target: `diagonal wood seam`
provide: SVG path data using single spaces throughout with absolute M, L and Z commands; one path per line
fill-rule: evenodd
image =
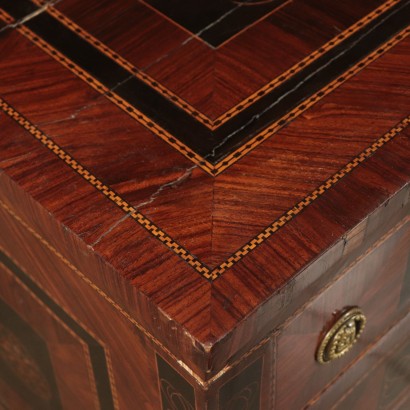
M 148 128 L 155 134 L 177 150 L 212 176 L 216 176 L 241 158 L 302 113 L 359 71 L 373 60 L 377 58 L 389 48 L 402 39 L 401 36 L 408 36 L 410 29 L 405 29 L 352 68 L 347 72 L 301 103 L 283 117 L 272 124 L 264 130 L 255 136 L 243 146 L 233 152 L 216 165 L 210 163 L 183 144 L 162 128 L 158 126 L 142 113 L 123 99 L 99 82 L 88 73 L 36 35 L 29 29 L 25 25 L 17 26 L 17 30 L 55 59 L 107 98 L 118 106 L 129 115 Z M 8 14 L 0 9 L 0 17 L 7 21 L 11 18 Z M 384 48 L 383 52 L 379 51 Z
M 12 107 L 4 100 L 0 98 L 0 108 L 16 121 L 46 147 L 50 150 L 104 195 L 118 206 L 151 234 L 158 239 L 166 246 L 179 256 L 206 279 L 212 281 L 217 279 L 227 270 L 280 229 L 342 178 L 350 172 L 408 125 L 409 116 L 360 154 L 344 167 L 270 225 L 246 244 L 236 251 L 232 256 L 215 268 L 211 269 L 147 218 L 139 212 L 119 195 L 93 175 L 40 130 Z M 287 117 L 293 119 L 297 111 L 304 111 L 364 68 L 410 34 L 410 26 L 395 36 L 335 80 L 290 112 Z M 255 142 L 259 144 L 283 125 L 279 124 L 273 124 L 256 138 Z M 33 40 L 40 40 L 37 36 L 24 26 L 16 28 Z M 103 86 L 91 79 L 93 87 L 99 90 Z M 9 15 L 0 9 L 0 18 L 9 19 Z M 46 49 L 54 58 L 59 55 L 58 51 Z M 244 151 L 252 149 L 253 142 L 251 140 L 243 149 Z M 80 69 L 83 76 L 90 80 L 87 73 Z M 64 61 L 67 66 L 75 63 Z M 47 47 L 47 43 L 41 45 Z
M 191 254 L 157 226 L 134 208 L 118 194 L 111 189 L 92 174 L 72 157 L 13 108 L 4 100 L 0 98 L 0 108 L 46 147 L 104 195 L 130 216 L 150 233 L 183 259 L 205 278 L 211 281 L 215 280 L 250 252 L 266 240 L 329 189 L 398 134 L 410 124 L 410 116 L 407 117 L 363 151 L 344 167 L 292 208 L 274 222 L 263 231 L 216 268 L 212 270 Z
M 265 338 L 254 347 L 234 362 L 226 366 L 222 369 L 214 376 L 208 380 L 204 380 L 198 375 L 186 364 L 176 356 L 159 340 L 147 330 L 124 309 L 77 268 L 37 232 L 32 228 L 7 205 L 0 198 L 0 206 L 8 213 L 22 226 L 32 235 L 38 240 L 61 261 L 82 280 L 95 291 L 142 333 L 163 352 L 173 360 L 173 366 L 178 365 L 197 382 L 199 386 L 205 390 L 209 388 L 214 383 L 224 374 L 230 370 L 270 340 L 271 335 Z M 17 261 L 10 256 L 1 246 L 0 249 L 18 266 Z M 114 380 L 113 376 L 110 376 L 110 380 Z
M 230 268 L 277 231 L 328 190 L 342 178 L 349 173 L 409 125 L 410 117 L 407 117 L 363 151 L 344 167 L 284 214 L 238 250 L 224 262 L 212 270 L 174 240 L 160 228 L 133 207 L 119 195 L 97 178 L 34 125 L 12 107 L 4 100 L 0 98 L 0 108 L 24 128 L 40 142 L 104 195 L 119 207 L 150 233 L 185 261 L 206 279 L 212 281 L 220 277 L 226 270 Z M 376 59 L 404 38 L 410 33 L 410 28 L 407 28 L 367 57 L 343 75 L 327 86 L 326 90 L 319 92 L 323 94 L 328 93 Z M 321 96 L 315 94 L 311 99 L 311 105 Z
M 202 378 L 192 371 L 189 366 L 176 357 L 176 356 L 154 336 L 147 330 L 127 312 L 83 273 L 57 250 L 47 241 L 21 218 L 6 204 L 0 200 L 0 206 L 16 220 L 21 225 L 59 259 L 82 280 L 95 291 L 112 306 L 133 325 L 158 347 L 168 355 L 195 379 L 201 387 L 206 386 L 206 381 L 202 380 Z
M 251 140 L 227 156 L 220 162 L 214 166 L 217 175 L 235 163 L 241 158 L 251 151 L 257 146 L 266 140 L 300 115 L 336 89 L 346 81 L 353 77 L 399 42 L 405 39 L 410 33 L 410 27 L 408 27 L 387 41 L 377 49 L 368 55 L 344 73 L 295 107 L 284 116 L 270 125 L 262 131 L 254 136 Z
M 164 345 L 138 322 L 127 312 L 93 282 L 83 273 L 79 270 L 49 243 L 23 220 L 6 204 L 0 200 L 0 206 L 7 212 L 31 234 L 36 238 L 71 270 L 86 283 L 138 329 L 152 342 L 163 351 L 177 364 L 193 378 L 198 384 L 202 388 L 206 390 L 226 373 L 235 367 L 280 333 L 284 331 L 294 318 L 306 310 L 309 305 L 324 291 L 329 288 L 340 278 L 360 261 L 371 253 L 381 244 L 406 224 L 410 222 L 410 216 L 405 218 L 387 232 L 363 253 L 359 256 L 340 272 L 336 275 L 321 289 L 317 293 L 313 295 L 301 306 L 296 310 L 277 328 L 259 342 L 252 348 L 236 360 L 227 365 L 207 381 L 204 380 L 192 370 L 189 366 L 179 359 Z
M 410 28 L 404 29 L 398 34 L 343 74 L 316 93 L 295 107 L 283 117 L 272 124 L 256 135 L 244 145 L 240 147 L 215 165 L 212 164 L 175 138 L 164 129 L 153 122 L 146 116 L 125 100 L 102 84 L 92 76 L 34 33 L 24 25 L 20 25 L 15 28 L 36 45 L 87 83 L 96 90 L 115 104 L 125 112 L 152 131 L 156 135 L 175 148 L 186 157 L 212 176 L 216 176 L 222 172 L 282 128 L 339 86 L 360 71 L 371 62 L 379 57 L 390 48 L 405 37 L 410 33 Z M 0 18 L 6 21 L 11 18 L 6 12 L 0 9 Z
M 228 16 L 236 10 L 243 6 L 250 6 L 243 1 L 241 5 L 237 0 L 237 7 L 233 10 L 228 11 L 220 17 L 198 31 L 192 31 L 185 27 L 151 4 L 146 0 L 140 0 L 140 2 L 173 24 L 185 32 L 188 33 L 189 37 L 177 47 L 177 49 L 184 45 L 193 39 L 196 39 L 211 49 L 216 50 L 221 48 L 228 44 L 229 42 L 242 34 L 247 30 L 261 22 L 263 20 L 268 18 L 272 15 L 293 2 L 295 0 L 284 0 L 274 8 L 261 17 L 241 29 L 223 42 L 217 45 L 212 45 L 202 38 L 201 35 L 205 33 L 210 29 L 214 28 L 221 20 Z M 150 67 L 159 60 L 163 60 L 164 56 L 161 56 L 147 67 Z M 173 53 L 176 49 L 174 47 L 169 53 Z M 34 1 L 47 1 L 45 0 L 31 0 Z M 273 0 L 264 0 L 262 1 L 269 2 Z M 165 59 L 169 54 L 168 52 L 165 56 Z M 234 2 L 234 0 L 230 0 Z
M 218 128 L 222 125 L 229 119 L 234 117 L 252 104 L 257 101 L 320 57 L 326 52 L 333 48 L 365 26 L 377 17 L 397 4 L 401 0 L 389 0 L 376 8 L 316 50 L 262 87 L 227 111 L 214 120 L 209 118 L 173 92 L 141 70 L 136 67 L 130 62 L 92 35 L 53 6 L 47 7 L 47 12 L 71 30 L 101 51 L 101 52 L 115 61 L 129 72 L 137 77 L 166 97 L 179 107 L 190 114 L 210 129 L 214 130 Z M 45 6 L 46 0 L 30 0 L 38 6 Z
M 177 139 L 163 128 L 154 122 L 148 117 L 114 92 L 108 88 L 83 69 L 57 50 L 27 27 L 23 25 L 17 25 L 16 30 L 53 58 L 80 78 L 97 91 L 116 105 L 126 113 L 174 148 L 209 174 L 213 176 L 213 170 L 214 166 Z M 0 18 L 7 22 L 14 22 L 14 19 L 6 12 L 0 8 Z

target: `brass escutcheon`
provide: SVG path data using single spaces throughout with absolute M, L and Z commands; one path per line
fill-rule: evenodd
M 340 357 L 350 350 L 362 333 L 366 322 L 366 318 L 360 308 L 356 307 L 351 308 L 343 314 L 326 334 L 321 343 L 316 354 L 316 358 L 319 363 L 324 364 Z

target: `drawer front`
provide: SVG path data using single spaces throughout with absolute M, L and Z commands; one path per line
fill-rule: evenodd
M 400 346 L 393 352 L 391 356 L 367 373 L 359 382 L 336 402 L 333 407 L 328 407 L 329 409 L 340 410 L 360 410 L 364 409 L 369 410 L 410 409 L 410 341 L 408 340 L 405 344 Z
M 409 304 L 409 297 L 405 285 L 410 279 L 409 257 L 410 241 L 410 220 L 408 218 L 382 238 L 352 264 L 331 284 L 319 295 L 310 302 L 285 324 L 277 340 L 276 389 L 276 409 L 302 409 L 309 401 L 340 375 L 343 369 L 350 365 L 403 315 Z M 345 347 L 354 339 L 354 335 L 348 335 L 349 329 L 337 323 L 346 311 L 357 306 L 363 314 L 366 321 L 364 329 L 357 341 L 349 347 L 344 355 L 321 365 L 317 359 L 317 354 L 324 338 L 330 333 L 329 342 L 325 350 L 337 352 L 343 341 Z M 354 334 L 361 324 L 360 319 L 354 323 Z M 335 342 L 335 334 L 338 338 Z
M 410 312 L 405 318 L 401 320 L 391 329 L 356 362 L 345 372 L 327 389 L 309 402 L 307 407 L 311 410 L 331 409 L 340 410 L 359 410 L 363 409 L 370 410 L 380 410 L 401 408 L 400 406 L 410 398 Z

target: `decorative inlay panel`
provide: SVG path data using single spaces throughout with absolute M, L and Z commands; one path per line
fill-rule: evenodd
M 17 391 L 19 395 L 36 408 L 55 410 L 60 409 L 61 405 L 55 377 L 46 342 L 12 309 L 0 298 L 0 376 Z
M 172 367 L 163 359 L 157 354 L 157 366 L 159 382 L 159 386 L 163 410 L 195 410 L 195 395 L 193 387 Z
M 244 410 L 259 410 L 260 406 L 261 375 L 262 371 L 262 358 L 260 358 L 246 368 L 238 375 L 233 378 L 221 387 L 219 394 L 219 408 L 222 410 L 235 410 L 239 409 Z
M 67 313 L 55 302 L 23 271 L 5 254 L 0 249 L 0 262 L 19 284 L 23 286 L 27 291 L 41 306 L 41 310 L 36 311 L 38 315 L 44 315 L 44 320 L 52 319 L 50 323 L 55 324 L 60 339 L 53 341 L 33 329 L 0 297 L 0 376 L 28 402 L 35 404 L 36 408 L 56 410 L 63 407 L 60 402 L 56 377 L 64 372 L 63 368 L 52 361 L 53 353 L 56 344 L 71 343 L 64 339 L 64 335 L 72 335 L 78 342 L 78 346 L 86 363 L 80 363 L 79 367 L 87 366 L 90 380 L 87 380 L 95 391 L 95 401 L 100 409 L 111 410 L 114 406 L 105 348 L 100 341 Z M 74 350 L 66 349 L 67 354 L 74 354 Z M 48 344 L 53 344 L 54 348 L 49 351 Z M 26 309 L 31 305 L 26 301 Z

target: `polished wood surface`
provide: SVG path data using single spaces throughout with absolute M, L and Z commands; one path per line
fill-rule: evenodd
M 277 407 L 285 409 L 300 409 L 315 395 L 341 373 L 343 369 L 365 351 L 384 330 L 389 328 L 409 308 L 409 304 L 400 304 L 400 297 L 406 278 L 410 245 L 410 221 L 363 255 L 352 266 L 348 267 L 343 277 L 335 282 L 293 319 L 288 321 L 277 340 Z M 342 310 L 354 306 L 359 306 L 367 319 L 364 331 L 357 343 L 342 357 L 326 364 L 319 364 L 315 359 L 314 348 L 318 349 L 319 342 L 329 328 L 338 318 Z M 301 386 L 296 390 L 294 386 Z
M 364 408 L 371 410 L 382 409 L 405 409 L 410 397 L 408 359 L 409 361 L 409 316 L 398 323 L 360 358 L 360 360 L 343 373 L 337 383 L 333 384 L 322 394 L 310 401 L 308 409 L 320 409 L 324 408 L 342 410 L 348 408 L 358 410 Z
M 209 408 L 216 409 L 241 408 L 245 400 L 261 409 L 290 408 L 273 404 L 274 397 L 300 399 L 295 395 L 309 393 L 309 406 L 319 401 L 334 404 L 355 381 L 356 377 L 343 375 L 341 386 L 332 379 L 346 366 L 362 374 L 381 357 L 376 353 L 367 358 L 367 350 L 375 348 L 378 353 L 379 339 L 392 327 L 397 330 L 388 332 L 389 347 L 408 337 L 408 326 L 399 320 L 410 307 L 410 298 L 405 288 L 410 272 L 405 250 L 409 235 L 408 222 L 399 224 L 384 235 L 351 266 L 343 269 L 325 291 L 321 291 L 291 316 L 277 332 L 264 339 L 238 360 L 231 363 L 206 386 L 191 371 L 177 363 L 178 358 L 142 327 L 105 293 L 65 259 L 57 255 L 53 247 L 39 238 L 36 233 L 9 211 L 1 207 L 0 214 L 4 234 L 0 243 L 3 254 L 1 298 L 47 341 L 54 361 L 55 377 L 59 379 L 59 392 L 64 408 L 74 408 L 79 399 L 83 404 L 90 400 L 100 408 L 133 408 L 136 399 L 144 409 L 158 409 L 161 398 L 159 386 L 164 370 L 155 373 L 156 363 L 165 359 L 168 367 L 173 366 L 168 380 L 174 383 L 178 373 L 195 393 L 196 409 Z M 314 329 L 313 321 L 320 327 L 326 328 L 332 312 L 318 308 L 325 297 L 329 306 L 337 307 L 346 303 L 360 303 L 368 317 L 370 327 L 357 347 L 343 361 L 322 367 L 314 362 L 315 352 L 321 333 L 320 329 Z M 284 379 L 298 377 L 299 371 L 289 377 L 286 363 L 292 362 L 283 351 L 293 347 L 292 355 L 298 354 L 303 365 L 302 380 L 307 368 L 316 367 L 314 378 L 292 383 L 292 394 L 287 396 L 283 388 Z M 395 296 L 393 304 L 374 293 L 393 271 L 380 269 L 379 261 L 397 270 L 407 269 L 396 276 L 398 280 L 387 287 L 397 289 L 390 295 Z M 92 345 L 103 346 L 107 363 L 106 372 L 87 369 L 88 353 Z M 112 395 L 101 397 L 93 386 L 97 375 L 109 377 Z M 344 298 L 340 290 L 347 281 L 356 293 Z M 307 334 L 303 331 L 294 334 L 292 344 L 287 341 L 298 324 L 313 331 Z M 3 398 L 6 403 L 17 403 L 5 385 Z M 371 289 L 362 295 L 373 303 L 364 303 L 358 295 L 368 283 Z M 17 263 L 9 258 L 9 252 L 16 252 L 20 261 Z M 27 251 L 23 253 L 16 251 L 22 243 L 27 244 Z M 378 315 L 383 308 L 387 310 L 381 321 Z M 73 391 L 80 390 L 75 394 L 67 394 L 66 389 Z M 384 346 L 382 351 L 388 353 L 390 348 Z M 323 388 L 327 393 L 323 396 L 319 395 Z M 329 385 L 333 388 L 329 393 L 326 389 Z M 398 249 L 389 254 L 392 247 Z M 363 281 L 367 274 L 369 282 Z M 355 364 L 358 355 L 360 363 Z M 294 388 L 300 384 L 301 390 Z M 90 345 L 90 336 L 94 341 Z M 384 281 L 376 280 L 384 277 Z
M 408 370 L 409 366 L 409 347 L 408 343 L 403 346 L 398 347 L 391 357 L 375 369 L 373 374 L 369 374 L 362 380 L 337 403 L 336 409 L 342 409 L 348 407 L 352 409 L 360 409 L 362 405 L 370 409 L 407 409 L 410 403 L 409 374 Z
M 160 343 L 160 358 L 173 363 L 194 386 L 195 397 L 217 401 L 205 392 L 236 363 L 270 335 L 311 298 L 409 214 L 409 109 L 410 103 L 409 0 L 351 0 L 336 4 L 327 0 L 252 2 L 190 2 L 189 13 L 183 1 L 96 1 L 62 0 L 54 4 L 41 0 L 0 0 L 0 171 L 1 239 L 10 258 L 19 264 L 26 257 L 22 249 L 34 241 L 49 250 L 48 260 L 82 273 L 69 280 L 90 282 L 117 306 L 136 323 L 145 336 Z M 7 244 L 17 225 L 28 234 L 12 245 Z M 249 358 L 249 372 L 272 373 Z M 400 290 L 402 270 L 394 270 L 395 276 L 388 285 Z M 35 255 L 32 251 L 24 269 L 30 276 Z M 159 399 L 148 388 L 143 403 Z M 260 395 L 271 394 L 271 387 L 261 386 Z M 336 298 L 343 298 L 343 286 L 334 290 Z M 153 350 L 150 365 L 160 367 Z M 237 381 L 235 385 L 243 387 L 238 366 Z M 382 322 L 375 335 L 388 325 Z M 56 284 L 48 291 L 55 296 Z M 370 275 L 363 283 L 373 282 Z
M 40 337 L 47 341 L 48 350 L 52 356 L 53 367 L 61 405 L 50 408 L 101 408 L 106 409 L 133 408 L 136 401 L 142 404 L 144 409 L 160 409 L 155 368 L 155 343 L 136 327 L 132 320 L 109 297 L 78 276 L 81 273 L 59 258 L 22 225 L 2 209 L 2 241 L 1 300 L 8 304 Z M 92 346 L 101 346 L 105 355 L 96 363 L 94 370 L 91 360 Z M 9 252 L 19 247 L 21 243 L 27 244 L 27 250 L 19 255 L 20 262 L 11 261 Z M 102 384 L 103 391 L 97 391 L 98 377 L 105 377 L 109 380 L 108 388 Z M 11 399 L 6 408 L 14 408 L 15 402 Z M 83 333 L 78 333 L 78 327 L 83 329 Z M 27 404 L 32 408 L 33 400 Z M 5 313 L 2 309 L 2 320 Z M 103 324 L 110 323 L 109 327 Z

